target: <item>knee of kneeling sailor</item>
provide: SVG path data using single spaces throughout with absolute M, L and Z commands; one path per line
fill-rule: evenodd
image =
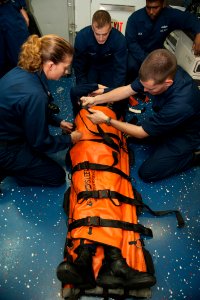
M 145 182 L 150 182 L 157 181 L 161 179 L 161 175 L 157 173 L 155 169 L 153 169 L 148 165 L 144 163 L 140 166 L 140 167 L 138 171 L 139 177 Z

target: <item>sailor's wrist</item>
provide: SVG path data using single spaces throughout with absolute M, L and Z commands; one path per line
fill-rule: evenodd
M 106 117 L 105 122 L 108 126 L 111 126 L 111 122 L 112 118 L 110 117 Z
M 98 99 L 96 95 L 93 99 L 93 105 L 97 105 L 98 103 Z

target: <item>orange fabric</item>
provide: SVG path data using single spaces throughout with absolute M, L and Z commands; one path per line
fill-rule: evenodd
M 130 96 L 129 99 L 129 104 L 132 106 L 136 106 L 140 103 L 139 102 L 134 96 Z
M 89 216 L 98 216 L 104 219 L 117 220 L 137 224 L 136 207 L 129 204 L 120 203 L 119 200 L 106 198 L 100 199 L 90 198 L 85 200 L 83 199 L 77 200 L 78 193 L 85 191 L 109 190 L 117 192 L 127 197 L 134 198 L 132 186 L 130 181 L 118 174 L 105 170 L 97 170 L 86 169 L 75 171 L 72 175 L 72 179 L 70 197 L 70 201 L 69 224 L 75 220 L 79 220 Z M 111 138 L 119 147 L 119 152 L 104 143 L 99 143 L 95 141 L 88 141 L 92 139 L 102 140 L 102 137 L 94 134 L 94 132 L 98 133 L 97 127 L 86 117 L 89 113 L 84 108 L 76 118 L 75 122 L 77 129 L 83 133 L 82 139 L 72 147 L 70 154 L 73 167 L 82 162 L 87 161 L 91 163 L 96 163 L 110 166 L 114 163 L 113 151 L 118 159 L 114 167 L 129 176 L 129 162 L 126 142 L 122 133 L 111 126 L 102 123 L 100 126 L 106 134 L 115 134 Z M 103 254 L 103 249 L 102 244 L 110 245 L 121 249 L 123 257 L 126 258 L 128 265 L 137 270 L 146 272 L 146 265 L 140 241 L 140 234 L 136 232 L 120 229 L 121 228 L 95 227 L 82 226 L 69 231 L 67 237 L 73 241 L 73 246 L 67 250 L 72 256 L 74 261 L 76 257 L 74 250 L 78 247 L 81 239 L 85 239 L 84 243 L 99 243 L 96 254 L 93 259 L 93 266 L 96 277 L 102 262 Z M 94 108 L 102 110 L 109 116 L 116 118 L 114 112 L 106 107 L 99 106 Z M 136 245 L 128 243 L 138 240 Z
M 144 102 L 147 103 L 150 101 L 150 98 L 146 95 Z

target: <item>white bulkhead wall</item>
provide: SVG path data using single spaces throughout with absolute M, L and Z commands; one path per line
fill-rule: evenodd
M 100 9 L 104 9 L 108 10 L 111 15 L 113 22 L 113 26 L 119 29 L 123 33 L 125 32 L 125 28 L 127 20 L 130 14 L 135 11 L 145 6 L 147 0 L 55 0 L 27 0 L 28 5 L 35 18 L 37 24 L 39 28 L 42 35 L 52 33 L 60 35 L 68 40 L 73 44 L 75 35 L 79 30 L 86 26 L 91 24 L 92 15 L 96 10 Z
M 67 0 L 27 0 L 28 6 L 30 10 L 34 16 L 39 29 L 42 35 L 53 33 L 53 34 L 57 34 L 67 39 L 69 39 L 68 21 L 68 5 Z
M 113 26 L 120 30 L 123 33 L 125 33 L 125 29 L 127 20 L 130 14 L 132 14 L 134 11 L 139 9 L 145 6 L 146 2 L 146 0 L 92 0 L 75 0 L 75 29 L 77 33 L 81 28 L 91 24 L 92 15 L 93 15 L 96 10 L 103 9 L 107 10 L 110 14 L 112 18 L 113 24 Z

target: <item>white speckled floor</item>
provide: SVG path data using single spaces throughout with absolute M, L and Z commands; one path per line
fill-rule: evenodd
M 65 185 L 59 188 L 19 187 L 12 178 L 6 178 L 1 185 L 2 191 L 0 198 L 0 300 L 52 300 L 61 299 L 60 292 L 60 283 L 56 277 L 56 267 L 62 260 L 66 232 L 65 217 L 62 207 L 63 193 L 70 184 L 69 178 Z M 148 152 L 147 146 L 138 145 L 134 147 L 136 164 L 131 170 L 131 174 L 134 178 L 133 183 L 143 197 L 143 201 L 155 210 L 174 209 L 180 209 L 186 222 L 185 228 L 179 229 L 174 215 L 160 218 L 154 217 L 145 212 L 140 217 L 140 223 L 152 229 L 154 237 L 145 241 L 146 248 L 152 255 L 156 271 L 157 283 L 152 289 L 152 300 L 200 300 L 200 287 L 199 283 L 200 273 L 200 228 L 199 224 L 200 202 L 200 168 L 196 168 L 157 183 L 146 184 L 139 179 L 137 173 L 137 168 Z M 57 82 L 51 83 L 51 88 L 56 101 L 59 105 L 65 118 L 72 122 L 71 105 L 69 101 L 69 88 L 73 82 L 73 78 L 64 78 Z M 64 165 L 65 152 L 60 152 L 54 156 L 60 163 Z M 103 299 L 101 298 L 94 298 L 82 297 L 82 299 Z M 57 132 L 52 129 L 53 134 Z

